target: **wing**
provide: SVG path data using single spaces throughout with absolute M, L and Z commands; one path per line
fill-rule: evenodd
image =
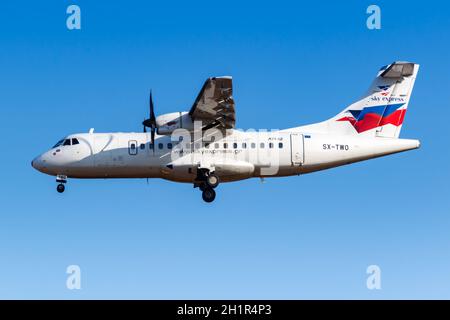
M 230 129 L 235 127 L 235 110 L 234 101 L 232 97 L 232 78 L 224 76 L 225 77 L 213 77 L 206 80 L 189 113 L 193 121 L 202 121 L 203 131 L 212 128 L 216 128 L 221 130 L 226 129 Z

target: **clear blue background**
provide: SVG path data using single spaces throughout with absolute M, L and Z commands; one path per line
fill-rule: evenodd
M 0 298 L 212 298 L 356 298 L 360 299 L 423 298 L 450 298 L 449 101 L 450 4 L 444 1 L 375 1 L 382 9 L 382 30 L 366 29 L 368 1 L 269 1 L 169 1 L 72 1 L 22 1 L 2 3 L 0 10 L 0 164 Z M 401 136 L 421 139 L 422 149 L 305 176 L 269 179 L 264 184 L 255 179 L 219 186 L 216 202 L 207 205 L 192 186 L 159 180 L 103 180 L 93 181 L 70 180 L 65 194 L 56 194 L 54 178 L 35 171 L 29 162 L 67 133 L 86 132 L 93 126 L 98 131 L 141 131 L 141 122 L 147 114 L 148 89 L 153 88 L 157 114 L 189 109 L 207 76 L 233 75 L 238 128 L 288 128 L 329 118 L 360 96 L 366 89 L 379 67 L 395 60 L 413 61 L 422 64 Z M 74 2 L 82 9 L 82 31 L 69 31 L 66 27 L 66 7 Z M 366 268 L 373 263 L 382 269 L 382 291 L 366 289 Z M 67 265 L 78 264 L 82 271 L 82 290 L 66 290 Z

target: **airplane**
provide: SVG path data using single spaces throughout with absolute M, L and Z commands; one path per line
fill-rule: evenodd
M 72 134 L 58 141 L 56 145 L 33 160 L 31 166 L 39 171 L 56 177 L 57 191 L 62 193 L 69 178 L 94 179 L 105 178 L 160 178 L 176 182 L 190 183 L 201 191 L 203 200 L 208 203 L 214 201 L 216 194 L 215 190 L 219 184 L 257 177 L 261 178 L 289 176 L 305 174 L 419 148 L 420 140 L 399 138 L 405 115 L 418 71 L 420 65 L 410 62 L 396 61 L 380 69 L 368 90 L 363 96 L 330 119 L 320 122 L 288 129 L 271 131 L 239 130 L 235 128 L 235 105 L 232 95 L 232 77 L 224 76 L 207 78 L 190 111 L 169 113 L 155 117 L 153 98 L 150 90 L 149 103 L 150 117 L 142 122 L 143 133 L 94 133 L 93 128 L 87 133 Z

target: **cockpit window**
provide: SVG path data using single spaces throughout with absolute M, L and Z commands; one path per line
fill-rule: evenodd
M 54 148 L 56 148 L 62 146 L 66 146 L 77 145 L 79 144 L 79 140 L 77 138 L 74 138 L 70 139 L 62 139 L 56 143 L 53 147 Z
M 65 140 L 66 139 L 61 139 L 63 140 L 59 140 L 53 147 L 54 148 L 61 146 Z

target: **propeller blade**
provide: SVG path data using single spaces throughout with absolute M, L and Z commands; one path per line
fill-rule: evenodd
M 151 142 L 154 146 L 154 139 L 156 127 L 156 117 L 154 111 L 154 106 L 152 94 L 152 90 L 150 90 L 149 102 L 150 112 L 150 120 L 149 118 L 151 125 Z
M 155 127 L 156 123 L 156 119 L 154 111 L 154 105 L 152 95 L 152 90 L 150 90 L 150 96 L 149 100 L 150 110 L 150 121 Z
M 153 151 L 155 148 L 154 143 L 155 129 L 156 128 L 152 128 L 151 131 L 151 142 L 153 146 Z
M 151 143 L 154 144 L 155 133 L 156 129 L 156 117 L 154 111 L 154 106 L 152 94 L 152 90 L 150 90 L 149 99 L 149 104 L 150 118 L 143 121 L 142 124 L 144 128 L 144 133 L 148 132 L 147 131 L 147 128 L 150 128 L 151 136 Z

